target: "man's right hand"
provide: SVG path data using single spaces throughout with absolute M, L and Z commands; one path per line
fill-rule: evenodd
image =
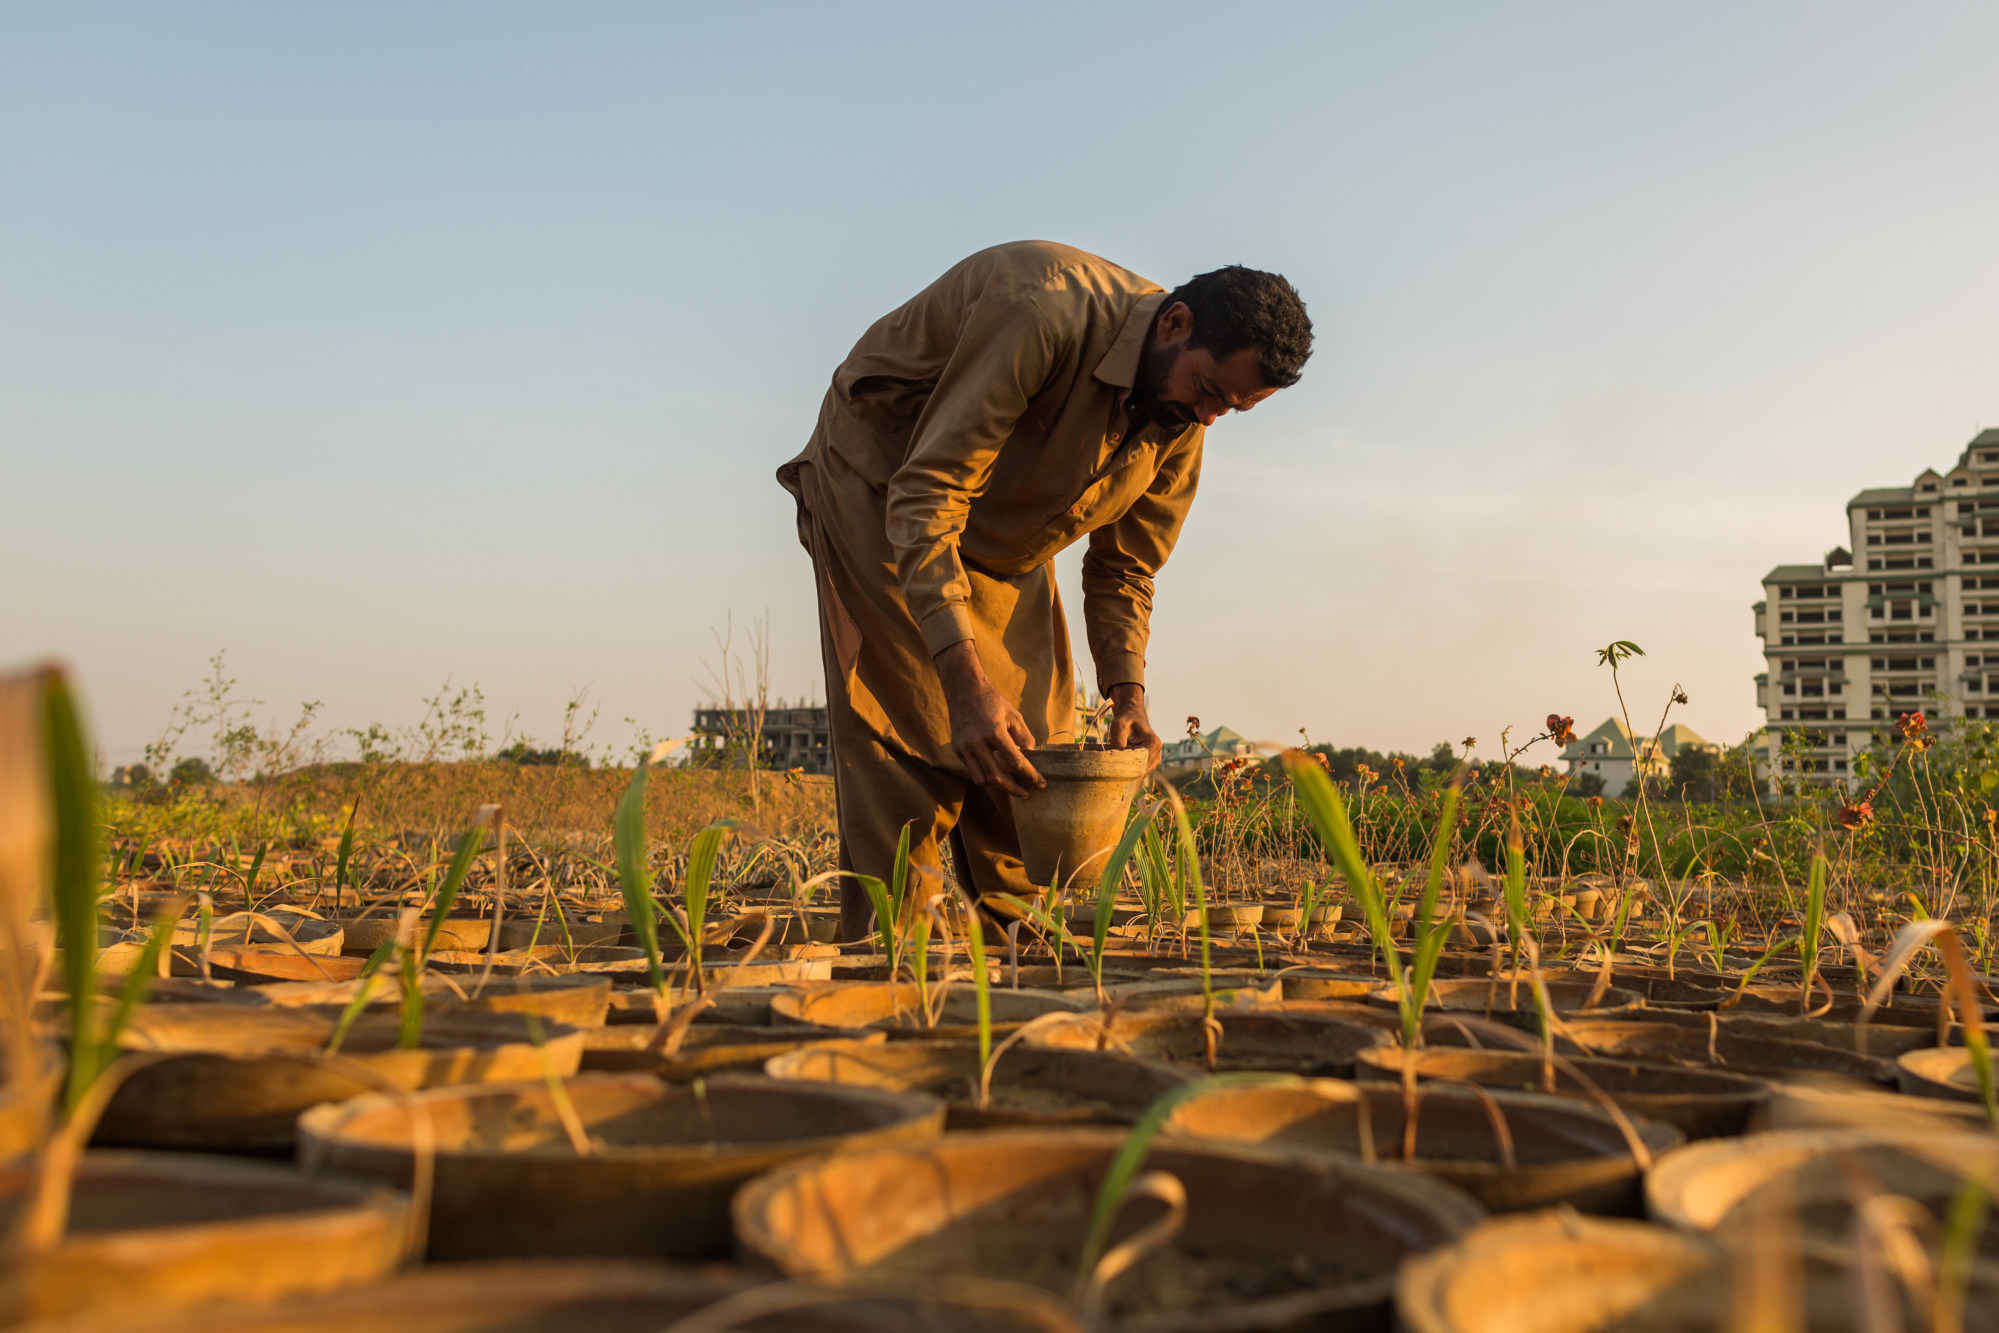
M 975 781 L 997 787 L 1016 797 L 1047 785 L 1023 753 L 1035 745 L 1021 713 L 996 690 L 985 673 L 972 641 L 963 639 L 934 656 L 949 715 L 953 749 Z

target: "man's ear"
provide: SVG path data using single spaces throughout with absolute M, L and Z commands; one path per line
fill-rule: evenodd
M 1193 317 L 1191 311 L 1184 302 L 1175 302 L 1160 312 L 1154 327 L 1154 338 L 1158 344 L 1170 346 L 1184 341 L 1191 334 L 1193 327 Z

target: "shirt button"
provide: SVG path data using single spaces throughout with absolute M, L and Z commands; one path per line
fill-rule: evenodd
M 1076 518 L 1081 518 L 1084 512 L 1083 505 L 1077 504 L 1071 507 L 1069 511 L 1070 516 Z

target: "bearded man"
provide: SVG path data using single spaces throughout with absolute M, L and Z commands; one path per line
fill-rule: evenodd
M 1058 551 L 1087 536 L 1082 572 L 1086 634 L 1100 692 L 1110 705 L 1106 742 L 1161 752 L 1145 703 L 1145 660 L 1154 585 L 1196 494 L 1205 428 L 1227 411 L 1245 411 L 1298 379 L 1311 350 L 1311 326 L 1299 294 L 1279 275 L 1233 266 L 1197 276 L 1170 293 L 1137 274 L 1072 247 L 1033 241 L 1001 245 L 970 256 L 867 331 L 835 372 L 809 445 L 777 473 L 797 502 L 798 533 L 815 566 L 843 870 L 887 879 L 902 828 L 910 827 L 912 873 L 941 877 L 942 844 L 949 843 L 959 884 L 975 897 L 1029 893 L 1008 798 L 1044 784 L 1023 752 L 1075 737 L 1075 694 L 1066 624 L 1051 561 Z M 842 938 L 864 940 L 872 911 L 863 888 L 842 878 Z

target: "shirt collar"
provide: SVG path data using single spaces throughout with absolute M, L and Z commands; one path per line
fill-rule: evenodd
M 1095 368 L 1094 377 L 1109 385 L 1128 390 L 1135 386 L 1140 357 L 1156 316 L 1168 293 L 1159 291 L 1138 298 L 1113 345 Z

